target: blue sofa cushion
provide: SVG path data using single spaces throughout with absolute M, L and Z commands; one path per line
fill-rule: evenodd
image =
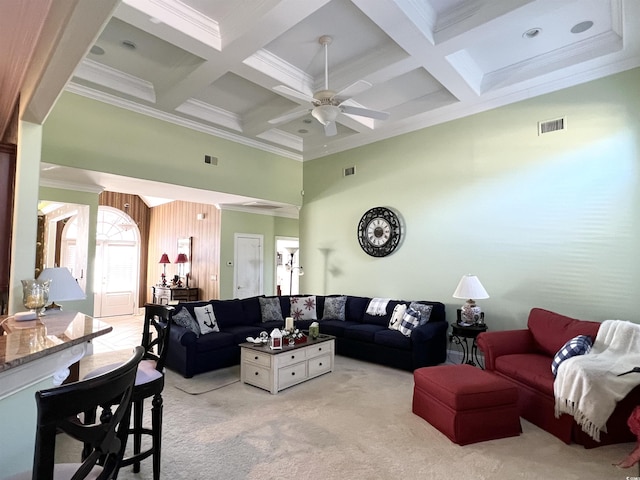
M 405 336 L 397 330 L 386 329 L 376 332 L 374 338 L 374 342 L 377 344 L 400 349 L 406 350 L 410 350 L 412 345 L 410 337 Z
M 234 335 L 226 332 L 215 332 L 204 335 L 201 335 L 195 343 L 197 353 L 198 352 L 207 352 L 238 344 L 234 339 Z
M 319 324 L 320 334 L 326 334 L 335 336 L 340 337 L 344 336 L 345 329 L 352 326 L 361 325 L 361 322 L 348 321 L 332 320 L 320 321 Z
M 245 318 L 243 307 L 241 301 L 237 299 L 232 300 L 212 300 L 211 302 L 217 322 L 220 328 L 223 329 L 236 325 L 251 325 Z
M 345 316 L 346 314 L 346 320 L 353 321 L 362 322 L 363 315 L 371 298 L 363 297 L 347 296 Z
M 225 333 L 232 335 L 234 340 L 235 344 L 245 343 L 247 337 L 258 337 L 261 331 L 267 331 L 268 334 L 271 331 L 266 329 L 261 325 L 248 326 L 244 325 L 236 325 L 225 329 Z
M 262 296 L 255 296 L 251 297 L 238 300 L 240 301 L 242 307 L 244 315 L 244 319 L 247 325 L 251 325 L 261 323 L 261 312 L 259 300 Z
M 344 338 L 347 338 L 355 340 L 370 342 L 374 342 L 375 334 L 382 330 L 387 330 L 386 324 L 385 326 L 376 325 L 372 324 L 361 324 L 357 325 L 354 325 L 344 329 Z

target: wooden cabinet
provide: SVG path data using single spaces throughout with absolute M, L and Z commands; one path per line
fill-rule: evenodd
M 192 287 L 173 287 L 153 286 L 153 303 L 162 304 L 171 304 L 179 302 L 192 301 L 197 301 L 199 295 L 198 288 Z

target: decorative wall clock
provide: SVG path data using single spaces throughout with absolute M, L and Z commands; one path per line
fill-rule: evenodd
M 395 213 L 389 209 L 384 207 L 374 207 L 367 211 L 362 217 L 359 222 L 357 230 L 359 244 L 364 251 L 371 256 L 376 257 L 383 257 L 392 253 L 398 245 L 401 237 L 401 229 L 399 219 Z

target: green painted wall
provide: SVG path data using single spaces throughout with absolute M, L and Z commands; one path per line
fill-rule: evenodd
M 253 234 L 263 235 L 264 242 L 263 246 L 264 264 L 263 281 L 264 289 L 263 293 L 267 295 L 274 295 L 276 288 L 274 284 L 275 274 L 275 236 L 298 236 L 298 220 L 229 210 L 223 210 L 221 219 L 220 298 L 224 299 L 235 298 L 236 296 L 233 286 L 234 274 L 234 245 L 236 233 Z
M 439 300 L 447 304 L 450 320 L 461 302 L 451 296 L 462 274 L 476 273 L 492 298 L 480 301 L 491 330 L 524 326 L 529 309 L 535 305 L 580 318 L 600 320 L 611 318 L 638 321 L 635 303 L 640 285 L 640 68 L 610 77 L 309 162 L 304 163 L 304 205 L 300 214 L 301 262 L 306 266 L 302 290 L 320 293 L 345 293 L 398 298 Z M 371 258 L 358 245 L 355 228 L 364 211 L 376 205 L 394 208 L 403 219 L 404 241 L 389 258 Z M 567 130 L 539 136 L 537 122 L 567 116 Z M 342 177 L 342 168 L 356 166 L 356 176 Z
M 45 200 L 84 205 L 88 205 L 90 209 L 89 233 L 87 250 L 88 254 L 88 261 L 86 274 L 88 279 L 92 279 L 94 274 L 95 262 L 96 238 L 96 229 L 98 209 L 99 206 L 97 193 L 82 192 L 48 187 L 40 187 L 39 196 L 39 200 Z M 64 302 L 63 306 L 65 310 L 82 312 L 88 315 L 92 316 L 94 312 L 94 286 L 92 281 L 87 281 L 86 296 L 86 300 Z
M 209 190 L 248 196 L 295 205 L 301 205 L 302 163 L 297 161 L 192 130 L 73 94 L 64 93 L 54 107 L 43 128 L 43 142 L 42 161 L 51 163 Z M 218 157 L 218 166 L 212 166 L 204 163 L 205 154 Z
M 0 452 L 0 464 L 2 468 L 0 477 L 4 478 L 31 469 L 33 465 L 34 447 L 35 443 L 37 410 L 35 399 L 35 393 L 41 390 L 54 387 L 51 378 L 38 382 L 0 400 L 0 422 L 2 426 L 3 443 Z

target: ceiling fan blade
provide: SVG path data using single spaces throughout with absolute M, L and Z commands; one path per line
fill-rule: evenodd
M 300 117 L 308 113 L 311 110 L 307 108 L 299 108 L 278 117 L 268 120 L 268 124 L 282 124 Z
M 307 94 L 294 89 L 284 85 L 280 85 L 273 87 L 273 90 L 291 97 L 299 99 L 310 102 L 313 102 L 314 100 L 313 96 Z
M 330 122 L 324 127 L 325 133 L 325 135 L 329 137 L 331 136 L 335 136 L 337 133 L 336 121 L 332 122 Z
M 334 95 L 334 99 L 339 103 L 340 103 L 365 91 L 372 87 L 372 84 L 363 80 L 359 80 L 346 87 L 342 90 Z
M 351 106 L 340 105 L 340 108 L 343 113 L 351 115 L 355 115 L 365 117 L 381 120 L 387 120 L 390 114 L 386 112 Z

